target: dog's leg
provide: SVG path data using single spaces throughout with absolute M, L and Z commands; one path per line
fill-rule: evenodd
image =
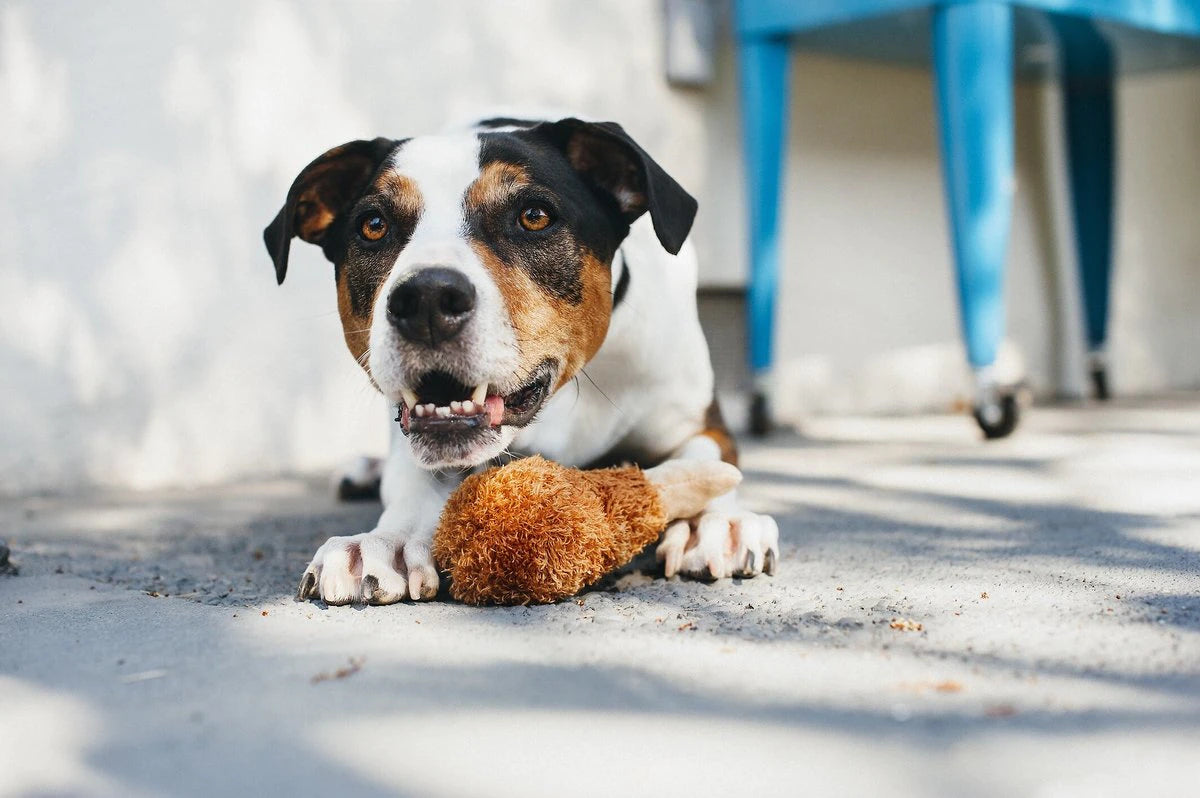
M 741 506 L 735 490 L 723 495 L 712 501 L 704 512 L 689 521 L 676 521 L 668 527 L 656 551 L 656 558 L 664 564 L 664 575 L 669 578 L 677 573 L 686 578 L 710 580 L 733 576 L 747 578 L 763 573 L 774 574 L 779 558 L 778 527 L 772 516 L 747 511 Z M 728 434 L 723 428 L 713 428 L 689 440 L 673 455 L 673 459 L 696 459 L 736 461 L 736 451 Z
M 297 595 L 298 599 L 320 598 L 330 605 L 355 603 L 378 604 L 396 603 L 407 597 L 416 600 L 432 599 L 438 593 L 439 579 L 431 554 L 432 540 L 445 501 L 458 483 L 458 478 L 446 479 L 417 467 L 408 452 L 394 452 L 386 462 L 383 478 L 383 496 L 385 508 L 375 529 L 367 533 L 331 538 L 319 548 L 302 576 Z

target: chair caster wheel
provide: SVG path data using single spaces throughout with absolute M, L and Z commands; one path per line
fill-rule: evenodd
M 1007 391 L 996 396 L 995 400 L 975 405 L 973 414 L 986 439 L 992 440 L 1008 437 L 1015 429 L 1019 421 L 1020 413 L 1019 405 L 1015 392 Z
M 771 431 L 772 425 L 766 395 L 757 391 L 752 397 L 749 409 L 749 422 L 748 427 L 750 434 L 756 437 L 764 437 Z
M 1094 366 L 1090 371 L 1090 375 L 1093 395 L 1096 400 L 1103 401 L 1109 400 L 1111 396 L 1108 383 L 1107 369 L 1102 366 Z

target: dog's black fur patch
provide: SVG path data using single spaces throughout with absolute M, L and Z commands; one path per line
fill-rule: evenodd
M 527 128 L 532 127 L 544 121 L 545 120 L 532 120 L 509 117 L 496 117 L 482 120 L 475 124 L 476 128 L 489 129 L 509 127 L 518 127 Z
M 468 235 L 493 250 L 506 266 L 522 269 L 551 295 L 576 305 L 582 301 L 582 257 L 585 249 L 607 265 L 629 229 L 611 203 L 596 195 L 568 163 L 562 153 L 546 141 L 525 136 L 523 132 L 481 133 L 480 170 L 495 162 L 517 165 L 528 174 L 532 182 L 509 198 L 503 208 L 484 207 L 471 209 L 467 216 Z M 532 204 L 543 205 L 556 220 L 544 231 L 527 231 L 520 227 L 517 219 L 522 210 Z
M 400 252 L 408 244 L 419 217 L 402 208 L 386 192 L 373 192 L 359 198 L 352 208 L 341 217 L 329 234 L 332 241 L 327 255 L 335 265 L 335 273 L 340 275 L 342 268 L 346 271 L 347 288 L 352 309 L 356 315 L 365 316 L 372 306 L 379 286 L 387 277 Z M 367 241 L 359 235 L 360 220 L 376 212 L 388 221 L 388 233 L 378 242 Z
M 656 234 L 663 247 L 672 254 L 678 253 L 690 231 L 697 209 L 697 202 L 617 124 L 612 122 L 590 122 L 569 118 L 554 122 L 548 122 L 512 135 L 538 137 L 548 141 L 563 153 L 571 165 L 595 191 L 615 201 L 625 222 L 629 225 L 644 213 L 649 213 Z
M 582 301 L 581 256 L 584 249 L 607 265 L 628 233 L 630 223 L 648 211 L 660 241 L 671 253 L 677 253 L 690 230 L 697 203 L 615 123 L 591 123 L 570 119 L 551 123 L 541 123 L 522 130 L 481 134 L 480 171 L 493 162 L 510 163 L 522 168 L 534 183 L 515 195 L 504 209 L 478 209 L 468 219 L 468 234 L 493 249 L 507 265 L 522 268 L 551 294 L 576 304 Z M 516 214 L 533 202 L 549 207 L 558 220 L 546 231 L 526 232 L 516 224 Z M 520 120 L 503 120 L 514 125 Z
M 627 258 L 622 251 L 623 256 L 621 262 L 621 272 L 617 280 L 617 283 L 613 291 L 612 305 L 613 311 L 622 303 L 628 291 L 630 280 L 630 270 Z
M 331 149 L 314 160 L 301 171 L 290 188 L 284 205 L 263 233 L 264 243 L 274 263 L 277 279 L 280 284 L 284 281 L 288 264 L 291 240 L 300 232 L 299 216 L 305 209 L 302 205 L 313 204 L 323 207 L 333 215 L 332 223 L 318 236 L 310 241 L 321 246 L 326 257 L 336 264 L 337 239 L 329 237 L 330 231 L 344 225 L 345 211 L 354 204 L 364 190 L 376 177 L 380 167 L 401 142 L 385 138 L 370 140 L 356 140 Z M 305 203 L 301 197 L 310 190 L 319 199 L 314 203 Z

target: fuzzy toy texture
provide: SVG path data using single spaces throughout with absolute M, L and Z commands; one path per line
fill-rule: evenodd
M 668 520 L 657 491 L 637 467 L 587 471 L 565 468 L 535 455 L 467 478 L 448 501 L 434 539 L 433 554 L 440 568 L 450 573 L 452 596 L 469 604 L 513 604 L 546 603 L 570 596 L 630 559 L 658 536 Z
M 644 471 L 636 467 L 586 471 L 568 468 L 535 456 L 469 477 L 448 500 L 432 545 L 437 566 L 451 576 L 451 595 L 470 604 L 521 604 L 554 602 L 572 595 L 632 558 L 655 539 L 670 520 L 695 518 L 713 499 L 733 489 L 742 479 L 737 467 L 721 462 L 672 460 Z

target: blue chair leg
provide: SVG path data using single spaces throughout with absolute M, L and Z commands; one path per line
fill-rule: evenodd
M 775 297 L 777 290 L 780 235 L 779 222 L 780 179 L 784 163 L 783 148 L 786 134 L 788 47 L 787 40 L 780 38 L 751 38 L 742 40 L 740 50 L 740 70 L 743 137 L 749 217 L 750 265 L 747 305 L 747 329 L 750 363 L 755 382 L 750 414 L 750 431 L 761 436 L 770 430 L 770 418 L 767 403 L 767 380 L 771 369 Z
M 962 320 L 968 358 L 976 378 L 975 416 L 987 438 L 1005 437 L 1016 427 L 1018 407 L 1014 396 L 997 383 L 993 368 L 1005 326 L 1004 267 L 1011 224 L 1014 177 L 1013 40 L 1012 8 L 1005 2 L 937 6 L 933 13 L 933 53 L 944 171 Z
M 1051 20 L 1060 44 L 1068 164 L 1076 245 L 1085 314 L 1086 337 L 1089 349 L 1089 369 L 1096 399 L 1108 399 L 1109 389 L 1105 354 L 1111 280 L 1114 153 L 1114 56 L 1111 46 L 1092 22 L 1081 18 L 1054 16 Z

